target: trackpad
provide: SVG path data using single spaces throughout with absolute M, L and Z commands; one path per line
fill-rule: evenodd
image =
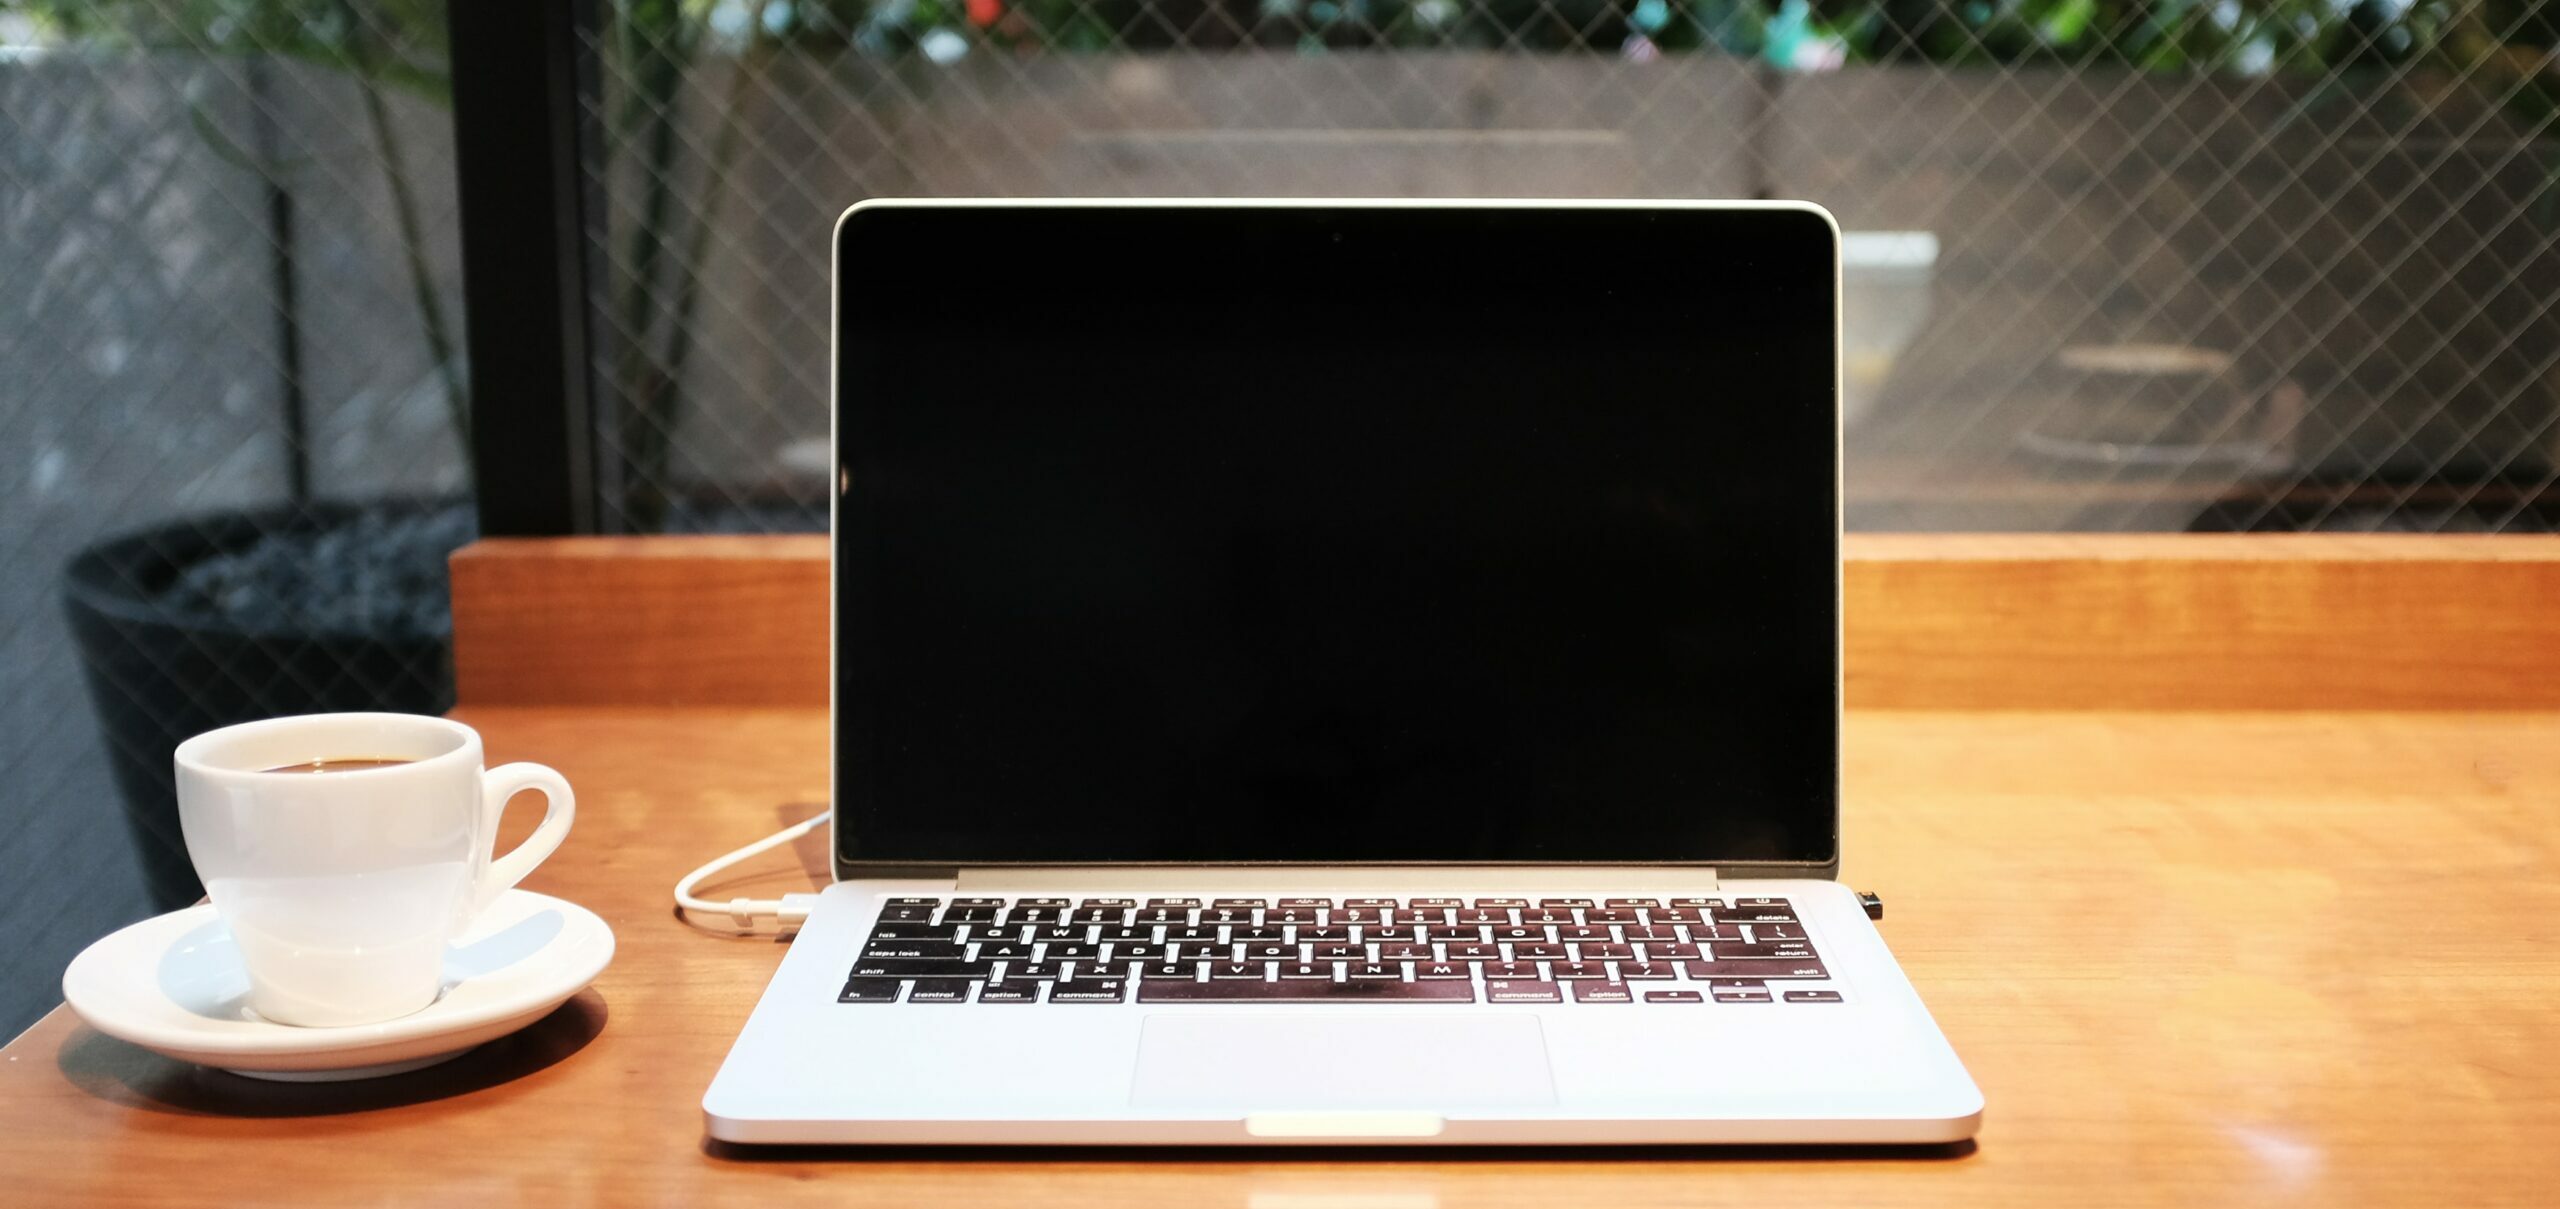
M 1330 1012 L 1321 1014 L 1221 1017 L 1203 1014 L 1151 1015 L 1144 1023 L 1131 1103 L 1138 1108 L 1234 1109 L 1246 1112 L 1353 1109 L 1393 1109 L 1440 1112 L 1553 1105 L 1555 1094 L 1538 1020 L 1531 1016 L 1455 1017 Z

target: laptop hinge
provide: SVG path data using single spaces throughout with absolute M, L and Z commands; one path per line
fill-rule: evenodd
M 1375 866 L 1290 865 L 1240 866 L 1108 866 L 963 868 L 957 874 L 957 890 L 1002 889 L 1018 893 L 1047 889 L 1070 890 L 1108 885 L 1126 890 L 1215 890 L 1221 888 L 1312 888 L 1328 886 L 1437 886 L 1466 888 L 1569 891 L 1573 889 L 1705 893 L 1716 889 L 1717 870 L 1709 866 L 1498 866 L 1476 865 Z

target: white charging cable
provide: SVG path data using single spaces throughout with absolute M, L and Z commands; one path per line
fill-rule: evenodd
M 734 865 L 805 836 L 827 822 L 831 814 L 824 812 L 707 862 L 682 878 L 674 887 L 674 900 L 685 922 L 708 931 L 721 931 L 702 922 L 697 916 L 726 914 L 735 927 L 732 935 L 754 934 L 759 920 L 770 920 L 787 931 L 807 919 L 818 895 L 811 893 L 787 894 L 778 899 L 735 898 L 720 904 L 695 897 L 694 891 L 707 878 Z

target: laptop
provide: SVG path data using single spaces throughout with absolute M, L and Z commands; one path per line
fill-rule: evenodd
M 1974 1133 L 1983 1099 L 1838 870 L 1841 735 L 1838 230 L 1826 211 L 1800 203 L 865 201 L 835 229 L 834 873 L 703 1100 L 711 1137 L 738 1143 L 1342 1144 L 1946 1142 Z

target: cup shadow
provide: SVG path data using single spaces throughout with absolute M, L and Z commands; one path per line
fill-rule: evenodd
M 499 1087 L 558 1064 L 588 1046 L 604 1029 L 609 1014 L 603 997 L 591 986 L 531 1025 L 446 1062 L 404 1074 L 342 1083 L 287 1083 L 255 1079 L 167 1058 L 86 1028 L 59 1053 L 58 1068 L 68 1081 L 88 1094 L 125 1107 L 174 1115 L 272 1119 L 332 1116 L 408 1106 L 459 1097 Z

